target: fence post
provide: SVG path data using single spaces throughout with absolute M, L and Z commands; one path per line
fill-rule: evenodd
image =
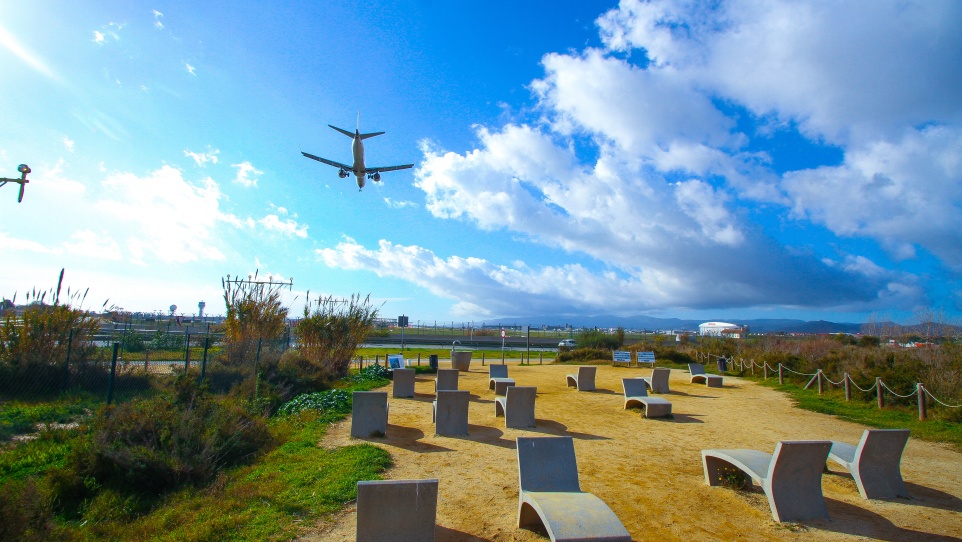
M 64 368 L 64 375 L 62 389 L 65 390 L 69 383 L 69 366 L 70 356 L 72 348 L 73 329 L 71 328 L 69 331 L 67 349 Z
M 818 383 L 818 391 L 819 395 L 823 395 L 823 374 L 821 369 L 818 369 L 817 373 Z
M 779 384 L 782 385 L 784 384 L 783 370 L 783 366 L 782 363 L 779 363 L 778 368 L 778 372 Z
M 751 373 L 754 378 L 755 375 L 755 366 L 754 359 L 751 359 L 750 361 Z
M 113 352 L 111 366 L 110 377 L 108 383 L 107 399 L 106 404 L 110 405 L 112 401 L 116 367 L 116 365 L 120 343 L 116 341 L 113 345 Z
M 421 354 L 419 351 L 417 359 L 417 365 L 420 366 L 421 364 Z
M 256 399 L 259 395 L 259 360 L 261 352 L 262 343 L 262 339 L 259 338 L 257 348 L 255 359 L 255 385 L 254 398 Z
M 504 351 L 502 351 L 501 362 L 503 365 L 505 362 L 505 355 Z
M 185 337 L 185 374 L 189 370 L 190 362 L 190 344 L 189 342 L 190 338 L 190 334 L 186 332 Z
M 764 379 L 767 380 L 768 376 L 768 368 L 767 361 L 765 362 L 763 362 L 763 371 Z
M 485 352 L 482 351 L 482 366 L 485 366 Z
M 884 407 L 884 397 L 882 391 L 882 382 L 881 377 L 876 377 L 876 381 L 877 399 L 878 408 L 881 409 Z
M 925 420 L 927 416 L 926 405 L 925 393 L 925 389 L 922 383 L 917 383 L 918 404 L 919 418 L 921 420 Z
M 543 362 L 543 351 L 539 351 L 539 364 L 540 366 Z
M 848 373 L 846 372 L 843 377 L 844 388 L 845 392 L 845 398 L 846 402 L 851 402 L 851 388 L 850 377 Z
M 376 357 L 376 365 L 380 366 L 379 358 L 379 354 L 377 354 Z
M 205 338 L 201 371 L 201 375 L 200 380 L 203 381 L 205 377 L 206 368 L 210 338 L 209 336 Z

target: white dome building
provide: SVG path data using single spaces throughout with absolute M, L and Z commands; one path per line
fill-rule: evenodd
M 699 325 L 699 334 L 703 336 L 716 336 L 723 337 L 742 338 L 748 335 L 748 326 L 743 326 L 736 324 L 725 322 L 707 322 Z

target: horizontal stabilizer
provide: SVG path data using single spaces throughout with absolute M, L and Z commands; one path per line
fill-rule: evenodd
M 381 132 L 362 134 L 359 135 L 360 139 L 363 140 L 372 137 L 384 134 L 386 132 Z
M 351 138 L 353 138 L 355 134 L 346 130 L 337 127 L 329 124 L 328 126 L 333 129 Z

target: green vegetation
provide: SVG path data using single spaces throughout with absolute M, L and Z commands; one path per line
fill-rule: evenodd
M 346 375 L 359 344 L 369 335 L 378 312 L 370 303 L 370 297 L 362 298 L 358 295 L 352 295 L 350 299 L 343 302 L 330 297 L 318 298 L 316 302 L 311 302 L 308 291 L 308 301 L 305 306 L 303 316 L 295 328 L 301 344 L 297 354 L 324 377 L 339 378 Z
M 14 435 L 31 433 L 35 432 L 38 424 L 65 424 L 79 420 L 82 415 L 95 407 L 96 401 L 93 397 L 73 394 L 64 396 L 51 402 L 31 403 L 20 401 L 9 401 L 0 403 L 0 442 L 7 440 Z

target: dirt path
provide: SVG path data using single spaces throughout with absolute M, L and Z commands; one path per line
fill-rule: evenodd
M 472 392 L 469 410 L 470 435 L 464 438 L 436 437 L 432 420 L 433 378 L 418 377 L 415 399 L 391 399 L 387 437 L 365 440 L 389 450 L 396 465 L 384 475 L 389 479 L 439 478 L 440 482 L 436 532 L 438 541 L 517 540 L 546 540 L 542 535 L 516 528 L 518 478 L 515 437 L 525 435 L 571 435 L 574 439 L 582 490 L 596 494 L 613 509 L 635 540 L 876 540 L 901 541 L 962 540 L 962 455 L 946 446 L 910 439 L 901 466 L 912 500 L 870 501 L 861 499 L 852 478 L 833 463 L 823 479 L 823 490 L 831 518 L 798 524 L 778 524 L 772 520 L 766 498 L 759 490 L 744 492 L 705 486 L 700 451 L 705 448 L 756 448 L 772 453 L 777 440 L 830 439 L 857 442 L 866 427 L 794 408 L 784 395 L 749 381 L 727 376 L 722 390 L 688 383 L 687 371 L 672 370 L 670 381 L 674 420 L 645 419 L 638 411 L 623 411 L 621 378 L 650 375 L 650 369 L 598 367 L 597 392 L 579 392 L 565 386 L 565 376 L 574 368 L 562 366 L 510 366 L 510 376 L 520 385 L 537 385 L 536 430 L 506 429 L 503 418 L 494 418 L 493 392 L 487 390 L 487 369 L 472 363 L 471 372 L 461 374 L 459 387 Z M 356 512 L 351 505 L 340 516 L 307 532 L 303 540 L 355 540 Z M 336 447 L 359 441 L 349 438 L 350 419 L 331 428 L 321 446 Z

